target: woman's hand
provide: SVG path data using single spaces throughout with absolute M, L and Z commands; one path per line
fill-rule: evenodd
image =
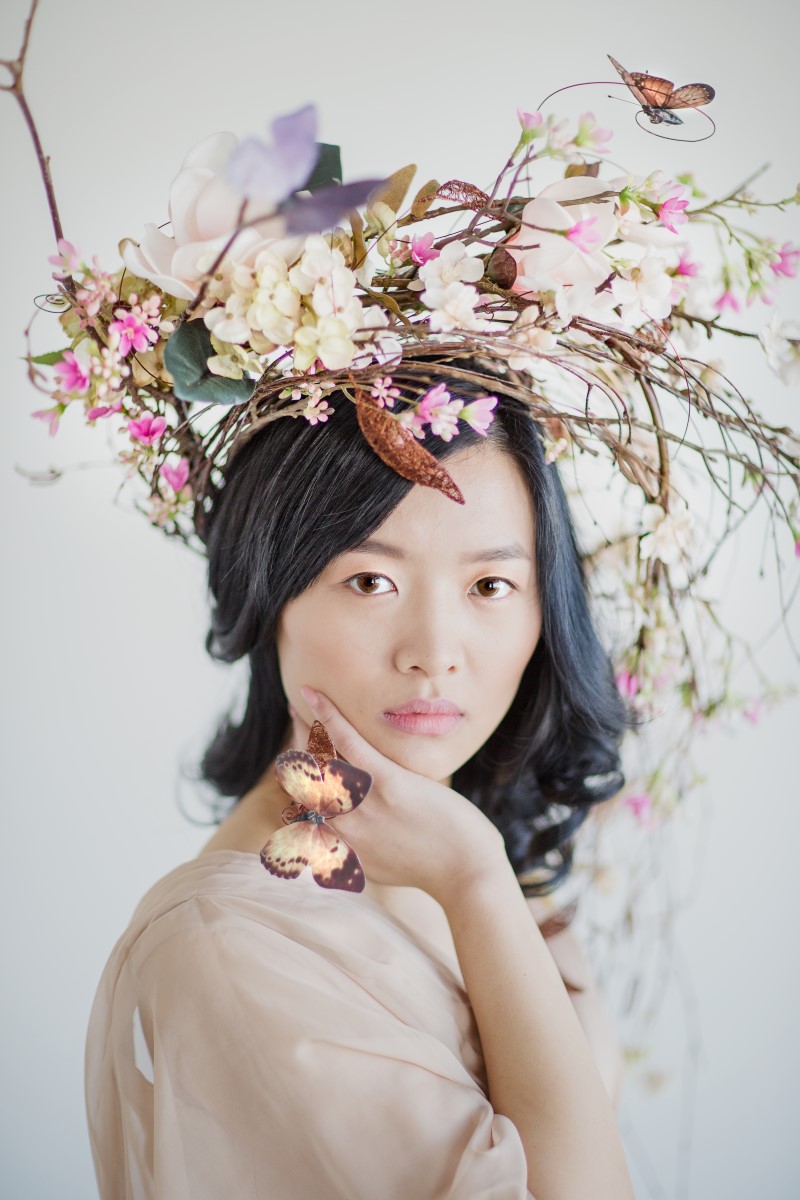
M 492 822 L 470 801 L 448 787 L 405 768 L 387 758 L 361 736 L 326 696 L 317 692 L 318 701 L 313 704 L 309 688 L 302 691 L 316 718 L 326 727 L 339 757 L 371 773 L 374 781 L 365 799 L 356 809 L 335 819 L 335 827 L 355 850 L 368 877 L 376 883 L 421 888 L 443 904 L 458 889 L 483 876 L 510 869 L 502 836 Z M 290 705 L 294 725 L 295 747 L 305 749 L 310 728 Z

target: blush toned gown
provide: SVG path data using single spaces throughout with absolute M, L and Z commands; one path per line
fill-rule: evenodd
M 321 889 L 308 870 L 291 882 L 270 876 L 255 853 L 219 849 L 176 867 L 146 893 L 110 955 L 93 1004 L 86 1041 L 86 1102 L 91 1145 L 101 1200 L 532 1200 L 522 1142 L 512 1121 L 491 1107 L 477 1030 L 456 959 L 417 937 L 368 895 Z

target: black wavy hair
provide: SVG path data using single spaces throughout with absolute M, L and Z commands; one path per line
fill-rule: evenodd
M 258 782 L 280 749 L 289 727 L 288 703 L 281 683 L 275 640 L 279 615 L 285 604 L 309 587 L 333 558 L 357 545 L 379 527 L 414 485 L 389 468 L 367 444 L 358 426 L 354 403 L 335 390 L 325 397 L 335 410 L 322 428 L 299 418 L 279 418 L 254 434 L 230 459 L 208 514 L 205 532 L 212 614 L 205 647 L 214 660 L 230 663 L 249 656 L 250 676 L 246 705 L 240 719 L 226 712 L 200 762 L 200 777 L 222 796 L 240 798 Z M 590 611 L 587 582 L 557 465 L 545 463 L 540 427 L 522 402 L 493 388 L 499 400 L 486 438 L 459 421 L 459 434 L 447 442 L 427 431 L 424 444 L 439 461 L 470 444 L 491 441 L 515 458 L 530 488 L 536 521 L 536 554 L 542 616 L 542 631 L 509 711 L 481 748 L 453 774 L 452 787 L 477 805 L 502 832 L 510 861 L 526 895 L 544 895 L 560 884 L 571 868 L 574 836 L 593 804 L 612 797 L 624 784 L 618 748 L 631 718 L 616 686 L 611 661 L 597 634 Z M 472 381 L 460 382 L 452 390 L 467 400 L 485 394 Z

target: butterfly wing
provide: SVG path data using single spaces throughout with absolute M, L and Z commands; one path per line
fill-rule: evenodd
M 630 76 L 635 86 L 629 85 L 639 101 L 649 107 L 659 108 L 665 107 L 673 93 L 673 83 L 669 80 L 634 71 Z
M 334 817 L 353 810 L 360 804 L 367 794 L 373 781 L 372 774 L 345 761 L 333 758 L 327 763 L 323 788 L 319 810 L 327 817 Z
M 271 835 L 262 848 L 260 854 L 261 861 L 268 872 L 281 878 L 297 878 L 314 856 L 314 835 L 319 826 L 312 822 L 300 821 L 293 823 Z
M 715 89 L 709 85 L 703 84 L 689 84 L 676 89 L 663 103 L 663 107 L 670 109 L 679 108 L 698 107 L 709 103 L 715 97 Z
M 315 825 L 315 837 L 312 846 L 312 853 L 309 860 L 314 880 L 320 887 L 359 892 L 364 891 L 365 881 L 363 869 L 355 852 L 333 828 L 323 824 Z
M 312 755 L 305 751 L 293 749 L 279 754 L 275 761 L 275 771 L 281 787 L 297 802 L 308 808 L 320 811 L 320 804 L 323 798 L 323 778 L 319 766 Z

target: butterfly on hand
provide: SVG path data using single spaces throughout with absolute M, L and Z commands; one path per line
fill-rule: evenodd
M 283 811 L 283 818 L 287 826 L 270 836 L 260 852 L 261 862 L 270 873 L 281 878 L 296 878 L 310 864 L 314 880 L 320 887 L 360 892 L 365 888 L 365 877 L 358 856 L 329 821 L 356 808 L 366 796 L 372 784 L 372 774 L 335 757 L 335 748 L 323 725 L 316 720 L 312 726 L 306 751 L 292 749 L 278 755 L 275 761 L 276 775 L 281 786 L 292 798 L 294 804 Z
M 652 123 L 682 124 L 682 120 L 673 110 L 681 108 L 697 108 L 710 102 L 715 97 L 715 89 L 709 85 L 696 83 L 685 85 L 675 89 L 672 81 L 640 72 L 629 72 L 612 56 L 608 55 L 610 60 Z

